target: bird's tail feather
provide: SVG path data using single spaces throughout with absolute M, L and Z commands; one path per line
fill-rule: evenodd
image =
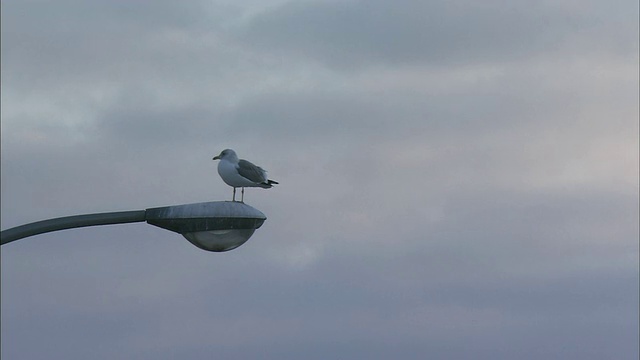
M 272 184 L 280 184 L 277 182 L 272 180 L 268 180 L 258 185 L 261 187 L 264 188 L 270 188 L 274 185 Z

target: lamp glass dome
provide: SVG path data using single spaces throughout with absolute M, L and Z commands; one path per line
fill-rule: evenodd
M 222 252 L 234 249 L 245 243 L 252 235 L 256 229 L 226 229 L 224 230 L 214 230 L 194 232 L 184 233 L 183 236 L 194 245 L 202 249 L 215 252 Z

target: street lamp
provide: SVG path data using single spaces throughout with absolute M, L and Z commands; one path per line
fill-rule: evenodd
M 80 227 L 139 222 L 145 221 L 150 224 L 182 234 L 190 242 L 201 249 L 217 252 L 232 250 L 246 242 L 252 235 L 266 220 L 266 216 L 258 210 L 241 202 L 218 201 L 153 208 L 142 210 L 79 215 L 45 220 L 8 229 L 0 232 L 1 245 L 26 237 L 48 232 Z

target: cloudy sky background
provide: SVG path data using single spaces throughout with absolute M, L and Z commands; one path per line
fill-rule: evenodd
M 228 253 L 204 252 L 173 233 L 142 224 L 95 227 L 48 233 L 2 246 L 2 358 L 267 359 L 638 359 L 638 1 L 439 1 L 105 1 L 2 1 L 1 215 L 2 229 L 53 217 L 230 199 L 231 191 L 218 177 L 212 157 L 227 147 L 265 168 L 280 185 L 270 190 L 248 189 L 245 200 L 269 218 L 245 245 Z

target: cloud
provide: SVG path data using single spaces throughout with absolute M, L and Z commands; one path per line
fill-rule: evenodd
M 334 68 L 358 69 L 374 65 L 400 65 L 423 64 L 441 67 L 459 64 L 508 62 L 535 56 L 571 45 L 577 32 L 584 31 L 594 34 L 603 29 L 610 35 L 609 20 L 596 12 L 613 13 L 623 21 L 614 34 L 622 35 L 627 42 L 617 42 L 618 46 L 628 52 L 638 47 L 629 47 L 629 41 L 633 42 L 626 31 L 633 30 L 633 20 L 626 14 L 613 9 L 601 9 L 595 2 L 586 4 L 580 12 L 564 3 L 498 2 L 466 2 L 454 4 L 442 1 L 426 2 L 409 0 L 400 2 L 372 1 L 353 1 L 345 2 L 323 1 L 291 2 L 256 15 L 239 32 L 239 38 L 254 47 L 261 48 L 265 51 L 299 55 L 311 60 L 320 61 Z M 596 41 L 606 46 L 606 37 L 599 35 Z
M 219 180 L 212 157 L 226 147 L 264 167 L 280 185 L 271 189 L 248 189 L 244 198 L 269 218 L 244 246 L 224 254 L 204 253 L 176 234 L 140 224 L 77 229 L 41 235 L 2 247 L 2 356 L 80 358 L 224 358 L 425 358 L 637 358 L 638 208 L 638 87 L 636 2 L 614 6 L 594 1 L 457 3 L 404 1 L 294 2 L 276 1 L 156 3 L 13 2 L 2 6 L 2 228 L 58 216 L 230 199 L 232 189 Z

